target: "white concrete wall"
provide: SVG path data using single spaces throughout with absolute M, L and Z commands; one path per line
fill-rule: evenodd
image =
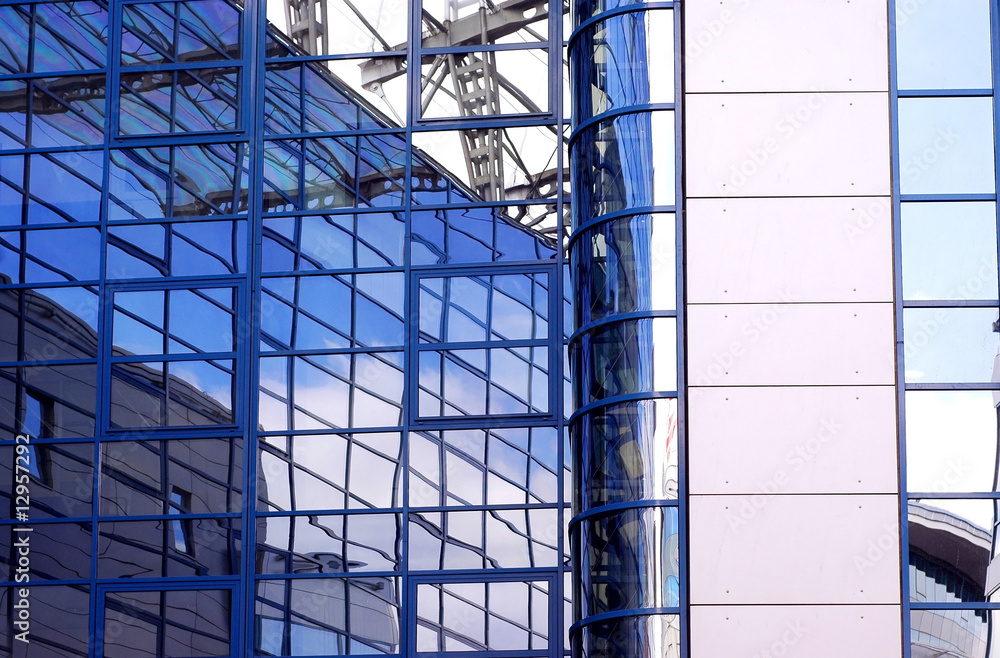
M 887 0 L 685 0 L 686 262 L 691 634 L 691 658 L 737 655 L 837 656 L 853 653 L 889 658 L 902 655 L 898 470 L 895 387 Z

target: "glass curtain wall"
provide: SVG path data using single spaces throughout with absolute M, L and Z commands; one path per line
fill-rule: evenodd
M 998 552 L 998 408 L 1000 385 L 998 364 L 997 165 L 997 3 L 991 0 L 905 2 L 895 1 L 895 84 L 896 154 L 897 328 L 903 339 L 899 351 L 904 477 L 904 595 L 909 633 L 907 655 L 916 658 L 944 655 L 978 658 L 999 655 L 997 626 Z M 870 214 L 889 210 L 872 206 Z
M 570 255 L 576 304 L 571 349 L 575 411 L 569 424 L 574 454 L 574 517 L 569 527 L 576 562 L 575 621 L 571 634 L 574 657 L 680 656 L 681 625 L 680 542 L 678 395 L 678 329 L 676 123 L 674 38 L 679 12 L 671 2 L 640 3 L 580 0 L 576 5 L 570 49 L 574 106 L 570 150 L 574 198 Z
M 567 654 L 569 471 L 565 429 L 569 306 L 561 219 L 570 206 L 562 164 L 565 141 L 563 3 L 434 1 L 239 3 L 223 0 L 0 2 L 0 497 L 0 655 L 37 657 L 443 655 L 558 657 Z M 23 601 L 30 601 L 30 645 L 17 636 Z

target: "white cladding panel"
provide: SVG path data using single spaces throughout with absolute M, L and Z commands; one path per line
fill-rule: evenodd
M 690 575 L 692 604 L 820 604 L 873 603 L 896 604 L 900 602 L 898 498 L 892 495 L 850 495 L 828 496 L 800 495 L 690 496 Z
M 823 493 L 898 493 L 895 389 L 891 386 L 833 387 L 711 387 L 690 389 L 688 403 L 689 490 L 692 494 Z
M 843 658 L 847 656 L 863 656 L 867 658 L 898 658 L 902 651 L 899 607 L 890 605 L 853 605 L 849 606 L 770 606 L 764 607 L 694 606 L 691 611 L 691 655 L 697 657 L 713 657 L 736 656 L 742 657 L 785 656 L 789 658 Z
M 853 93 L 804 92 L 800 93 L 686 95 L 686 175 L 688 197 L 826 196 L 890 195 L 890 166 L 889 95 L 883 92 Z
M 690 386 L 893 384 L 895 380 L 893 307 L 891 303 L 692 305 L 688 307 L 688 382 Z
M 846 198 L 821 198 L 767 198 L 691 199 L 687 207 L 687 287 L 689 303 L 727 303 L 793 301 L 891 301 L 893 294 L 891 197 Z
M 685 0 L 685 84 L 688 92 L 734 92 L 820 90 L 849 91 L 888 91 L 887 3 L 883 0 L 720 0 Z

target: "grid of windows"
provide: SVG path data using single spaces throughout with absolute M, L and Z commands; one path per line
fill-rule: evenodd
M 998 490 L 996 476 L 998 442 L 997 403 L 1000 387 L 996 367 L 998 320 L 996 90 L 996 47 L 997 3 L 987 0 L 960 2 L 924 2 L 917 11 L 897 1 L 895 11 L 896 184 L 897 296 L 897 328 L 903 338 L 899 350 L 902 419 L 904 423 L 904 564 L 910 565 L 903 578 L 909 636 L 906 655 L 915 658 L 941 654 L 985 657 L 995 639 L 996 592 L 995 571 Z M 888 208 L 872 208 L 868 212 L 884 213 Z
M 266 4 L 218 0 L 15 2 L 0 1 L 0 428 L 0 489 L 0 615 L 0 653 L 14 656 L 18 516 L 13 496 L 18 433 L 30 435 L 32 649 L 49 655 L 102 657 L 150 655 L 265 656 L 444 653 L 555 657 L 568 653 L 569 453 L 565 429 L 567 321 L 572 317 L 561 238 L 568 201 L 565 151 L 563 3 L 512 0 L 488 11 L 478 3 L 398 3 L 375 16 L 371 3 L 321 2 L 323 33 L 307 33 L 297 19 L 286 35 Z M 306 9 L 289 1 L 288 17 Z

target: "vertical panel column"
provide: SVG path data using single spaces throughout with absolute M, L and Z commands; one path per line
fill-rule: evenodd
M 570 530 L 577 572 L 573 645 L 574 656 L 628 657 L 638 655 L 679 656 L 681 631 L 680 532 L 678 497 L 678 468 L 676 216 L 676 121 L 672 47 L 676 16 L 673 2 L 650 5 L 595 1 L 577 3 L 576 26 L 570 45 L 575 102 L 570 154 L 573 170 L 574 223 L 570 251 L 576 306 L 575 329 L 570 344 L 576 410 L 569 425 L 574 454 L 575 500 Z
M 787 2 L 780 0 L 692 0 L 685 4 L 686 242 L 691 658 L 727 655 L 782 655 L 841 656 L 863 647 L 866 655 L 900 656 L 899 500 L 895 384 L 887 4 L 884 0 Z

